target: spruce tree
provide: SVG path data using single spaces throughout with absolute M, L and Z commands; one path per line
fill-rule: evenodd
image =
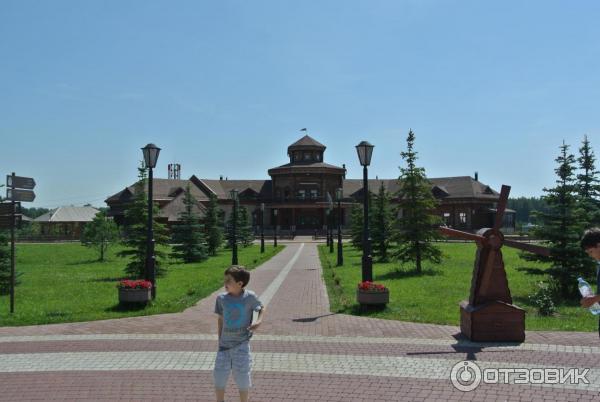
M 207 249 L 204 232 L 204 225 L 201 224 L 198 215 L 194 212 L 194 208 L 198 203 L 191 193 L 190 186 L 188 183 L 183 199 L 184 209 L 179 215 L 180 222 L 172 227 L 172 233 L 173 250 L 171 257 L 182 259 L 185 263 L 198 262 L 207 259 Z
M 350 220 L 351 243 L 356 249 L 362 250 L 363 226 L 363 206 L 360 204 L 353 204 L 351 209 Z
M 370 229 L 372 240 L 372 246 L 373 256 L 378 258 L 379 262 L 387 262 L 389 257 L 388 255 L 392 226 L 393 216 L 390 204 L 390 195 L 386 190 L 382 182 L 377 196 L 375 196 L 372 211 L 372 225 Z
M 425 168 L 416 167 L 417 153 L 414 149 L 415 134 L 410 130 L 407 139 L 407 151 L 400 154 L 406 163 L 406 167 L 400 169 L 401 173 L 398 180 L 399 190 L 396 195 L 399 201 L 392 239 L 396 246 L 392 256 L 402 264 L 414 263 L 416 272 L 422 273 L 422 261 L 429 261 L 436 264 L 441 263 L 443 255 L 441 251 L 432 241 L 442 238 L 437 228 L 441 223 L 441 218 L 434 213 L 437 203 L 431 191 L 431 185 L 425 174 Z
M 97 213 L 93 220 L 85 225 L 82 236 L 82 244 L 88 247 L 96 249 L 99 253 L 99 261 L 104 261 L 106 252 L 110 246 L 114 244 L 119 238 L 119 229 L 113 220 L 108 218 L 105 212 L 102 211 Z
M 204 226 L 207 243 L 207 250 L 209 254 L 213 256 L 216 255 L 217 251 L 221 246 L 223 241 L 222 218 L 221 214 L 222 210 L 218 207 L 217 198 L 214 194 L 209 195 L 209 200 L 204 221 Z
M 134 194 L 133 199 L 125 208 L 124 236 L 122 243 L 126 248 L 116 255 L 123 257 L 127 257 L 130 261 L 125 268 L 125 272 L 127 276 L 143 279 L 145 276 L 145 268 L 147 253 L 147 239 L 148 203 L 146 169 L 142 166 L 138 168 L 138 175 L 139 179 L 134 188 Z M 155 268 L 157 276 L 163 274 L 163 260 L 166 254 L 158 249 L 158 245 L 168 246 L 168 242 L 169 238 L 165 226 L 156 221 L 159 210 L 155 203 L 153 213 L 154 221 L 153 226 L 155 245 L 155 255 L 156 259 Z
M 246 207 L 240 206 L 238 209 L 238 226 L 237 224 L 238 232 L 238 238 L 241 243 L 245 248 L 251 245 L 254 239 L 254 236 L 252 232 L 252 226 L 249 220 L 249 215 Z
M 577 191 L 580 198 L 581 207 L 585 213 L 584 219 L 586 227 L 600 226 L 600 182 L 599 178 L 600 172 L 597 171 L 595 165 L 595 155 L 586 134 L 582 142 L 582 146 L 579 149 L 580 155 L 578 159 L 580 172 L 577 176 Z
M 548 271 L 561 295 L 566 298 L 572 298 L 578 296 L 577 281 L 578 276 L 590 276 L 593 271 L 593 262 L 585 256 L 579 245 L 579 239 L 584 228 L 585 224 L 583 212 L 578 204 L 577 186 L 575 180 L 575 156 L 569 152 L 569 146 L 563 142 L 559 155 L 555 160 L 558 165 L 555 171 L 557 178 L 555 187 L 542 189 L 546 193 L 543 198 L 548 207 L 548 212 L 538 212 L 536 216 L 538 225 L 534 231 L 535 235 L 547 241 L 551 254 L 549 258 L 528 254 L 522 256 L 526 259 L 532 260 L 551 261 L 551 266 Z
M 254 239 L 249 221 L 247 209 L 237 203 L 237 210 L 236 233 L 236 243 L 245 247 L 249 246 Z M 233 246 L 233 210 L 227 219 L 225 235 L 227 247 L 230 248 Z

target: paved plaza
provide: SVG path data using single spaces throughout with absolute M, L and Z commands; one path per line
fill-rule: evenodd
M 464 401 L 468 400 L 493 401 L 583 401 L 600 400 L 600 342 L 596 333 L 530 331 L 524 344 L 496 344 L 471 342 L 459 337 L 459 327 L 411 323 L 351 316 L 331 313 L 325 287 L 321 279 L 321 271 L 316 242 L 289 242 L 284 250 L 252 272 L 249 288 L 257 292 L 268 307 L 265 321 L 252 341 L 254 388 L 251 393 L 251 401 L 409 401 L 432 400 Z M 216 316 L 212 313 L 216 293 L 181 313 L 90 322 L 37 326 L 0 328 L 0 401 L 37 400 L 169 400 L 213 401 L 212 368 L 217 346 Z M 453 367 L 464 360 L 471 360 L 487 378 L 472 391 L 459 391 L 450 380 Z M 543 383 L 533 373 L 567 372 L 574 368 L 581 375 Z M 226 401 L 239 401 L 236 388 L 231 378 L 226 395 Z M 516 370 L 530 380 L 517 384 L 519 377 L 511 375 L 509 384 L 505 383 L 503 375 Z

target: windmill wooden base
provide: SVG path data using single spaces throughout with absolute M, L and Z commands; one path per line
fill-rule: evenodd
M 460 311 L 461 331 L 463 335 L 474 341 L 521 342 L 525 340 L 525 311 L 514 305 L 509 288 L 501 250 L 503 245 L 538 254 L 548 256 L 550 252 L 547 248 L 504 239 L 501 228 L 510 190 L 509 186 L 503 185 L 500 194 L 493 228 L 482 228 L 475 234 L 444 227 L 440 228 L 441 232 L 447 236 L 476 241 L 477 249 L 472 278 L 469 301 L 460 302 Z
M 517 306 L 499 301 L 494 301 L 476 306 L 472 305 L 466 300 L 460 303 L 460 325 L 462 334 L 473 341 L 484 342 L 522 342 L 525 338 L 525 311 Z

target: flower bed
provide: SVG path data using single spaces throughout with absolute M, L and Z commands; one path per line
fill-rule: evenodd
M 362 305 L 386 305 L 389 301 L 389 290 L 384 285 L 378 284 L 369 281 L 365 281 L 358 284 L 357 291 L 357 302 Z
M 151 298 L 151 292 L 152 286 L 151 282 L 144 280 L 121 280 L 117 286 L 118 290 L 119 300 L 120 303 L 147 303 Z

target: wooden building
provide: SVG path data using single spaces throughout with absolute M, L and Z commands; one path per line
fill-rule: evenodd
M 81 239 L 83 229 L 87 223 L 91 222 L 99 211 L 95 208 L 90 206 L 77 207 L 73 206 L 64 206 L 50 211 L 36 218 L 31 221 L 40 225 L 40 238 L 49 238 L 65 240 L 77 240 Z
M 348 226 L 351 205 L 363 202 L 362 179 L 347 179 L 345 166 L 340 167 L 325 163 L 325 146 L 307 135 L 287 148 L 288 163 L 267 170 L 271 180 L 253 180 L 201 179 L 193 175 L 187 180 L 154 179 L 154 199 L 160 209 L 159 219 L 167 223 L 177 221 L 179 213 L 183 208 L 181 201 L 182 194 L 189 182 L 193 197 L 198 201 L 197 211 L 201 216 L 205 210 L 210 195 L 216 196 L 219 204 L 228 216 L 233 205 L 229 195 L 232 189 L 238 189 L 240 204 L 247 208 L 253 219 L 253 225 L 259 225 L 261 204 L 265 205 L 265 226 L 268 230 L 277 224 L 279 228 L 301 234 L 323 229 L 327 222 L 327 210 L 332 199 L 337 208 L 336 189 L 342 188 L 342 226 Z M 470 231 L 493 226 L 494 208 L 500 194 L 488 186 L 469 176 L 431 178 L 432 192 L 439 201 L 438 212 L 448 226 Z M 120 224 L 123 220 L 123 206 L 132 199 L 135 189 L 132 185 L 108 198 L 106 202 L 110 209 L 109 213 Z M 377 193 L 381 184 L 393 195 L 392 202 L 399 202 L 395 195 L 399 188 L 397 179 L 370 179 L 369 192 Z M 514 211 L 509 210 L 505 215 L 505 233 L 514 230 Z

